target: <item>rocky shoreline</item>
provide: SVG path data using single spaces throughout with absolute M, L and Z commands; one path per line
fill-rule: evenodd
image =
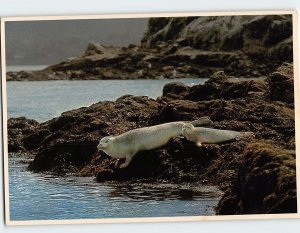
M 155 100 L 144 96 L 123 96 L 115 101 L 103 101 L 90 106 L 62 113 L 61 116 L 42 123 L 24 118 L 12 118 L 8 120 L 8 132 L 9 152 L 16 154 L 32 154 L 35 158 L 28 168 L 34 172 L 50 172 L 59 175 L 95 176 L 98 182 L 115 181 L 157 182 L 182 183 L 198 183 L 218 185 L 224 194 L 217 208 L 217 214 L 295 213 L 297 205 L 296 198 L 295 141 L 295 126 L 293 84 L 293 64 L 285 63 L 264 80 L 257 80 L 230 82 L 224 72 L 215 72 L 205 84 L 190 87 L 178 82 L 168 83 L 163 90 L 163 95 Z M 246 139 L 218 145 L 198 147 L 183 138 L 175 138 L 162 148 L 140 152 L 126 169 L 118 169 L 114 168 L 115 160 L 95 148 L 103 136 L 120 134 L 132 129 L 173 121 L 194 120 L 203 116 L 209 116 L 214 122 L 208 127 L 241 131 L 252 131 L 256 134 L 256 139 Z
M 32 81 L 55 80 L 73 80 L 150 79 L 202 78 L 208 78 L 217 71 L 224 71 L 227 76 L 242 77 L 260 77 L 267 76 L 278 68 L 284 62 L 292 62 L 293 56 L 292 23 L 292 15 L 271 15 L 267 16 L 235 16 L 201 17 L 157 18 L 150 18 L 148 28 L 140 45 L 130 45 L 126 47 L 107 46 L 98 44 L 89 44 L 85 52 L 80 56 L 68 59 L 58 64 L 50 66 L 43 70 L 33 71 L 7 72 L 7 81 Z

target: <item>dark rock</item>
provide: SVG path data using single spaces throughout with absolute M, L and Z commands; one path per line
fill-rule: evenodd
M 99 182 L 103 182 L 111 180 L 115 180 L 112 178 L 116 175 L 114 175 L 114 171 L 110 169 L 101 169 L 94 175 L 96 176 L 96 180 Z
M 221 84 L 221 85 L 226 82 L 228 82 L 228 78 L 227 75 L 223 72 L 225 71 L 218 71 L 220 72 L 215 72 L 209 79 L 206 83 L 208 84 L 212 83 L 217 84 Z
M 187 17 L 153 18 L 149 20 L 148 30 L 142 40 L 140 45 L 130 45 L 126 47 L 107 46 L 90 43 L 82 55 L 65 60 L 58 64 L 50 66 L 43 70 L 35 71 L 7 72 L 7 81 L 40 80 L 97 80 L 102 79 L 106 80 L 115 79 L 157 79 L 166 78 L 170 79 L 195 77 L 202 78 L 207 78 L 217 71 L 223 71 L 228 75 L 239 77 L 259 77 L 268 75 L 285 62 L 293 62 L 292 15 L 266 15 L 264 16 L 247 16 Z
M 229 82 L 228 78 L 225 74 L 221 71 L 216 73 L 203 85 L 196 85 L 190 88 L 190 91 L 183 96 L 184 99 L 195 101 L 206 100 L 218 99 L 220 98 L 229 99 L 244 98 L 248 96 L 255 95 L 257 98 L 259 95 L 264 96 L 268 93 L 268 85 L 264 81 L 256 80 L 236 82 Z
M 226 99 L 243 98 L 255 93 L 261 94 L 264 95 L 266 94 L 268 90 L 268 86 L 264 81 L 256 80 L 253 80 L 249 81 L 244 81 L 235 83 L 224 87 L 220 93 L 220 97 Z
M 270 87 L 270 96 L 271 100 L 273 100 L 282 101 L 291 104 L 295 103 L 294 102 L 294 90 L 293 92 L 294 87 L 293 68 L 294 67 L 290 64 L 286 63 L 287 64 L 284 64 L 275 72 L 267 79 L 267 81 Z
M 281 149 L 270 143 L 266 142 L 257 142 L 248 145 L 243 155 L 243 159 L 239 171 L 237 181 L 229 192 L 227 192 L 220 202 L 218 208 L 218 214 L 263 214 L 286 213 L 297 213 L 296 186 L 296 172 L 295 157 L 290 151 Z M 229 204 L 233 204 L 230 209 Z
M 26 136 L 23 136 L 23 137 L 22 141 L 25 149 L 27 150 L 31 150 L 36 149 L 41 146 L 41 143 L 44 139 L 47 136 L 52 133 L 50 131 L 45 129 L 40 129 L 42 130 L 36 130 L 36 131 L 31 133 Z
M 180 98 L 179 96 L 185 95 L 188 91 L 189 89 L 190 88 L 182 83 L 178 82 L 172 82 L 167 84 L 166 84 L 163 89 L 163 96 L 168 96 L 174 98 Z
M 8 151 L 11 152 L 22 152 L 26 151 L 26 146 L 24 146 L 23 142 L 23 138 L 29 135 L 34 132 L 35 132 L 35 130 L 39 125 L 38 121 L 27 119 L 24 117 L 20 117 L 18 118 L 9 118 L 7 122 L 8 132 Z
M 82 138 L 74 137 L 67 140 L 59 139 L 53 140 L 51 144 L 47 145 L 43 145 L 38 151 L 33 161 L 30 165 L 29 168 L 35 172 L 48 171 L 54 172 L 60 174 L 68 173 L 77 172 L 79 167 L 84 165 L 91 161 L 91 156 L 95 153 L 97 144 L 97 140 L 89 137 Z
M 251 57 L 261 59 L 266 63 L 269 58 L 265 56 L 272 47 L 292 37 L 292 19 L 291 15 L 272 15 L 270 16 L 237 16 L 205 17 L 184 17 L 179 19 L 173 18 L 157 18 L 149 21 L 148 31 L 142 41 L 143 46 L 153 48 L 163 41 L 171 40 L 182 41 L 184 46 L 188 45 L 195 49 L 214 51 L 232 51 L 241 50 L 247 55 Z M 176 30 L 174 30 L 174 24 L 177 24 Z M 288 51 L 292 54 L 292 50 Z

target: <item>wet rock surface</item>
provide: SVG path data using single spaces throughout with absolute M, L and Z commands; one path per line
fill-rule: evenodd
M 223 71 L 228 75 L 239 77 L 258 77 L 268 75 L 276 69 L 284 62 L 291 62 L 293 58 L 292 25 L 292 15 L 271 15 L 267 16 L 236 16 L 159 18 L 150 18 L 148 25 L 148 29 L 140 45 L 131 45 L 124 47 L 107 46 L 99 44 L 89 44 L 85 52 L 80 56 L 69 59 L 40 71 L 7 72 L 7 81 L 42 80 L 98 80 L 103 79 L 107 80 L 114 79 L 159 79 L 166 78 L 170 79 L 191 77 L 208 78 L 217 71 Z
M 13 145 L 18 145 L 22 150 L 36 156 L 28 168 L 35 172 L 52 172 L 59 175 L 73 174 L 80 176 L 95 176 L 98 182 L 114 180 L 119 181 L 133 180 L 147 182 L 167 182 L 174 183 L 193 182 L 218 185 L 225 193 L 217 209 L 218 214 L 282 213 L 296 212 L 295 155 L 295 129 L 294 106 L 291 102 L 293 90 L 291 83 L 293 79 L 291 64 L 284 64 L 265 80 L 257 80 L 234 82 L 230 82 L 224 72 L 217 72 L 205 84 L 189 87 L 177 82 L 168 84 L 164 87 L 162 96 L 155 100 L 144 96 L 123 96 L 115 101 L 106 101 L 63 113 L 58 117 L 40 124 L 34 121 L 23 118 L 19 119 L 9 119 L 9 131 L 10 152 L 17 151 Z M 169 141 L 167 145 L 154 150 L 139 152 L 126 169 L 116 168 L 116 161 L 101 151 L 97 151 L 97 144 L 102 137 L 109 135 L 117 135 L 136 128 L 149 126 L 172 121 L 191 121 L 203 116 L 209 116 L 213 123 L 208 127 L 240 131 L 251 131 L 255 133 L 255 139 L 251 138 L 215 145 L 206 145 L 199 147 L 183 138 L 175 138 Z M 278 99 L 277 88 L 285 90 L 286 95 Z
M 26 151 L 26 149 L 24 145 L 23 138 L 27 136 L 36 132 L 35 130 L 38 126 L 39 124 L 36 120 L 27 119 L 24 117 L 21 117 L 17 118 L 12 118 L 8 119 L 7 123 L 8 131 L 8 151 L 11 152 L 22 152 Z

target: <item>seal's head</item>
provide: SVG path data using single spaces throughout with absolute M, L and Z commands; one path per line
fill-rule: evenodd
M 186 137 L 187 137 L 188 134 L 192 133 L 193 129 L 194 131 L 194 127 L 193 125 L 189 123 L 185 123 L 182 128 L 182 130 L 181 134 Z
M 105 136 L 107 137 L 103 137 L 100 141 L 97 147 L 98 150 L 103 150 L 109 147 L 112 141 L 113 137 L 114 136 Z

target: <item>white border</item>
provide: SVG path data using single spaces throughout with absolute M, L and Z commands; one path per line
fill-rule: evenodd
M 110 19 L 133 18 L 138 18 L 161 17 L 178 17 L 201 16 L 222 16 L 245 15 L 275 15 L 279 14 L 283 15 L 286 14 L 290 14 L 294 15 L 298 12 L 291 10 L 286 10 L 284 11 L 242 11 L 220 12 L 216 11 L 210 12 L 200 12 L 178 13 L 147 13 L 125 14 L 110 14 L 92 15 L 94 14 L 88 15 L 68 15 L 64 16 L 60 15 L 56 16 L 19 16 L 13 17 L 14 16 L 5 17 L 1 17 L 5 21 L 29 21 L 52 20 L 65 20 L 88 19 Z

